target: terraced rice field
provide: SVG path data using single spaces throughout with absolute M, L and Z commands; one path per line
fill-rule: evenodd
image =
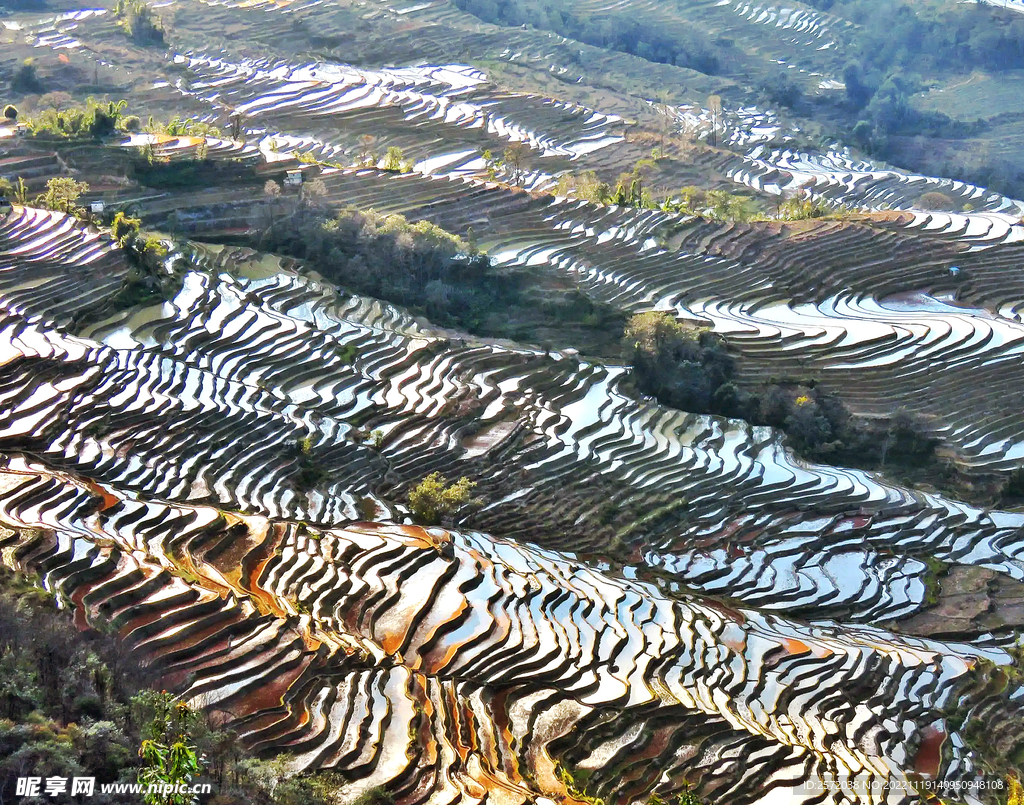
M 708 802 L 848 801 L 828 783 L 853 777 L 868 783 L 981 779 L 979 757 L 958 725 L 984 717 L 992 744 L 1009 757 L 1019 750 L 1019 684 L 991 669 L 1007 663 L 1023 601 L 1024 515 L 982 510 L 882 482 L 871 474 L 796 462 L 773 431 L 715 417 L 690 415 L 636 400 L 622 387 L 623 369 L 557 354 L 452 338 L 385 304 L 340 293 L 296 264 L 236 249 L 198 248 L 178 297 L 86 327 L 74 314 L 116 288 L 127 267 L 117 250 L 61 215 L 17 208 L 0 229 L 3 490 L 0 504 L 5 562 L 40 575 L 86 623 L 110 622 L 164 673 L 165 683 L 225 720 L 256 750 L 290 751 L 294 768 L 334 767 L 349 775 L 348 798 L 385 783 L 407 802 L 566 799 L 554 763 L 593 771 L 587 790 L 616 801 L 695 788 Z M 403 489 L 434 469 L 477 480 L 480 503 L 448 531 L 404 525 Z M 300 441 L 309 438 L 322 477 L 303 481 Z M 607 503 L 646 515 L 625 529 L 605 516 Z M 893 789 L 858 796 L 862 802 L 911 800 Z M 928 622 L 936 596 L 960 617 Z M 959 592 L 952 581 L 980 574 L 988 585 Z M 940 585 L 932 568 L 937 559 L 951 569 Z
M 653 211 L 600 206 L 547 196 L 533 196 L 462 179 L 390 174 L 373 170 L 325 171 L 326 200 L 429 220 L 455 232 L 481 232 L 480 245 L 499 261 L 556 276 L 600 301 L 630 312 L 651 309 L 675 310 L 684 319 L 704 321 L 727 336 L 741 363 L 741 378 L 752 389 L 774 377 L 799 374 L 842 392 L 855 412 L 888 417 L 901 408 L 923 415 L 963 467 L 993 472 L 1011 472 L 1024 451 L 1024 424 L 1020 416 L 1018 366 L 1022 340 L 1020 305 L 1024 290 L 1013 268 L 1024 250 L 1024 229 L 1003 214 L 905 213 L 850 221 L 734 224 L 711 222 Z M 244 220 L 248 204 L 210 206 L 191 219 L 194 229 L 216 232 Z M 146 216 L 157 221 L 172 209 L 158 201 L 145 205 Z
M 910 209 L 925 192 L 938 191 L 979 211 L 999 211 L 1020 217 L 1024 203 L 979 187 L 854 158 L 846 150 L 808 151 L 799 126 L 780 118 L 777 111 L 753 108 L 727 79 L 709 82 L 691 70 L 643 63 L 651 82 L 645 102 L 600 91 L 586 92 L 608 106 L 498 89 L 472 61 L 509 65 L 550 76 L 555 86 L 568 88 L 592 79 L 587 67 L 608 55 L 549 33 L 492 27 L 442 1 L 399 8 L 374 0 L 367 5 L 197 3 L 182 0 L 164 7 L 176 36 L 165 55 L 126 45 L 109 13 L 85 11 L 20 23 L 19 34 L 33 49 L 72 54 L 74 64 L 87 71 L 95 67 L 132 83 L 133 108 L 143 113 L 177 106 L 198 117 L 223 120 L 232 112 L 244 114 L 251 142 L 270 154 L 273 147 L 351 164 L 370 151 L 381 157 L 389 146 L 399 146 L 422 173 L 484 176 L 483 150 L 499 153 L 511 141 L 530 146 L 528 186 L 543 190 L 562 171 L 594 169 L 611 178 L 651 150 L 623 140 L 636 115 L 657 117 L 649 100 L 667 88 L 687 95 L 677 114 L 679 133 L 706 140 L 710 132 L 707 95 L 718 91 L 724 99 L 718 140 L 731 151 L 697 156 L 701 166 L 770 196 L 802 188 L 831 202 L 866 209 Z M 663 21 L 666 30 L 701 25 L 739 48 L 728 68 L 749 77 L 784 64 L 792 78 L 813 93 L 841 91 L 842 45 L 849 24 L 808 8 L 702 2 L 679 7 L 629 1 L 610 10 Z M 1012 123 L 985 152 L 1011 153 L 1016 136 Z M 617 53 L 608 68 L 632 75 L 640 61 Z M 804 55 L 788 64 L 767 56 L 775 51 Z M 320 58 L 309 61 L 310 36 L 323 44 Z M 390 62 L 379 59 L 375 36 L 386 41 Z M 608 9 L 582 4 L 598 18 Z
M 288 753 L 291 769 L 338 768 L 346 804 L 383 785 L 402 803 L 583 803 L 561 771 L 587 772 L 586 793 L 612 803 L 657 802 L 693 790 L 705 804 L 918 802 L 913 783 L 988 783 L 1018 766 L 1023 752 L 1019 631 L 1024 623 L 1024 513 L 982 507 L 861 470 L 801 461 L 772 428 L 664 407 L 638 395 L 618 362 L 583 358 L 575 349 L 493 341 L 444 330 L 391 304 L 351 294 L 297 261 L 202 241 L 249 230 L 266 180 L 297 164 L 292 153 L 345 164 L 399 145 L 415 172 L 325 168 L 323 205 L 401 213 L 475 239 L 503 269 L 535 275 L 620 311 L 666 310 L 726 335 L 741 386 L 752 391 L 782 376 L 815 382 L 865 418 L 915 413 L 966 477 L 1012 476 L 1024 461 L 1022 203 L 985 189 L 857 160 L 844 150 L 809 151 L 783 115 L 747 104 L 734 86 L 650 65 L 651 85 L 686 76 L 688 96 L 636 104 L 610 90 L 593 104 L 500 88 L 466 52 L 575 85 L 592 53 L 561 37 L 484 25 L 446 4 L 177 2 L 164 6 L 176 32 L 166 52 L 127 46 L 108 14 L 85 12 L 26 22 L 17 31 L 32 52 L 61 52 L 133 83 L 133 111 L 173 108 L 208 121 L 243 115 L 245 139 L 136 135 L 78 155 L 72 169 L 57 152 L 23 141 L 3 145 L 0 173 L 24 177 L 33 189 L 69 170 L 104 176 L 109 155 L 147 144 L 158 159 L 208 158 L 252 172 L 246 184 L 184 193 L 95 180 L 92 198 L 133 205 L 151 227 L 189 231 L 167 259 L 187 263 L 181 288 L 170 300 L 131 306 L 99 322 L 90 314 L 120 291 L 132 264 L 107 237 L 65 215 L 19 206 L 0 223 L 0 548 L 3 563 L 39 575 L 84 627 L 110 623 L 170 688 L 228 725 L 258 754 Z M 694 165 L 767 196 L 800 188 L 831 202 L 874 212 L 841 220 L 735 223 L 583 202 L 542 193 L 567 169 L 614 175 L 651 151 L 628 133 L 637 116 L 665 113 L 699 139 L 709 134 L 706 96 L 722 91 L 721 148 L 693 148 Z M 628 0 L 615 8 L 685 27 L 698 18 L 744 51 L 734 70 L 757 69 L 759 36 L 797 50 L 794 79 L 826 91 L 843 59 L 844 24 L 809 8 L 708 1 L 680 7 Z M 477 500 L 444 529 L 411 525 L 407 492 L 431 471 L 474 480 Z M 489 182 L 481 153 L 515 142 L 528 147 L 527 190 Z M 971 214 L 914 211 L 918 197 L 938 188 Z M 388 38 L 395 61 L 384 65 L 352 31 Z M 999 790 L 974 787 L 965 802 L 1001 803 Z

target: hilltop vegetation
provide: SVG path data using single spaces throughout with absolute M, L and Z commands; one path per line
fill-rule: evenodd
M 597 19 L 576 13 L 571 3 L 558 0 L 454 0 L 457 7 L 487 22 L 510 26 L 530 25 L 598 47 L 630 54 L 650 61 L 694 69 L 707 74 L 716 74 L 720 66 L 720 48 L 696 31 L 673 35 L 633 14 L 613 11 Z
M 793 52 L 751 74 L 732 37 L 713 34 L 696 13 L 692 19 L 687 9 L 666 10 L 664 14 L 692 24 L 660 25 L 658 21 L 617 7 L 599 14 L 560 0 L 454 0 L 457 7 L 487 22 L 510 27 L 529 27 L 550 32 L 599 48 L 629 54 L 653 63 L 673 65 L 736 80 L 759 105 L 785 108 L 811 119 L 838 125 L 838 138 L 882 159 L 906 156 L 906 147 L 894 139 L 920 136 L 944 140 L 959 140 L 986 135 L 991 126 L 985 120 L 959 120 L 953 111 L 929 111 L 914 107 L 914 94 L 980 69 L 1002 74 L 1024 68 L 1024 21 L 1021 14 L 982 3 L 961 4 L 946 2 L 922 5 L 900 0 L 814 0 L 809 4 L 838 18 L 829 25 L 842 59 L 834 75 L 846 88 L 836 93 L 809 92 L 807 86 L 788 71 L 801 56 Z M 1024 174 L 1008 164 L 992 164 L 975 178 L 1003 192 L 1021 192 Z M 955 178 L 970 179 L 974 169 L 955 165 L 942 168 L 956 173 Z
M 998 71 L 1024 69 L 1024 18 L 1019 14 L 994 7 L 985 3 L 929 5 L 911 3 L 906 0 L 808 0 L 810 5 L 856 23 L 859 27 L 852 39 L 857 54 L 866 70 L 874 74 L 884 74 L 897 68 L 927 75 L 953 70 L 967 72 L 977 67 Z

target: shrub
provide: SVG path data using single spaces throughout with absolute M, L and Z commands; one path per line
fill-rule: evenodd
M 951 197 L 943 193 L 936 191 L 923 193 L 917 200 L 917 207 L 922 210 L 931 211 L 948 211 L 954 209 L 954 203 Z
M 392 146 L 387 150 L 383 167 L 383 170 L 393 172 L 405 173 L 411 171 L 411 165 L 405 159 L 402 150 L 396 146 Z
M 1008 791 L 1007 798 L 1007 805 L 1024 805 L 1024 787 L 1015 775 L 1009 774 L 1006 779 Z
M 455 483 L 446 486 L 446 479 L 437 471 L 426 477 L 409 492 L 408 503 L 414 520 L 423 525 L 439 525 L 443 518 L 469 502 L 471 492 L 476 484 L 463 477 Z
M 394 797 L 381 787 L 375 787 L 366 792 L 356 799 L 353 805 L 394 805 Z
M 13 104 L 7 104 L 3 110 L 3 116 L 6 121 L 16 121 L 18 117 L 18 110 Z
M 136 115 L 131 115 L 124 118 L 121 122 L 121 128 L 128 133 L 136 133 L 140 132 L 142 127 L 140 118 Z
M 130 217 L 123 212 L 118 210 L 111 225 L 110 230 L 111 236 L 119 245 L 124 246 L 133 241 L 138 235 L 140 230 L 141 222 L 140 218 Z
M 23 205 L 27 204 L 27 187 L 23 178 L 19 177 L 16 185 L 5 178 L 0 178 L 0 195 L 15 203 Z
M 144 238 L 141 243 L 141 252 L 143 256 L 151 260 L 160 261 L 167 257 L 169 250 L 166 244 L 158 236 L 152 235 Z

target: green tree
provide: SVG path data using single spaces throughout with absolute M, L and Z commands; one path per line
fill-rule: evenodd
M 27 652 L 18 652 L 6 649 L 0 656 L 0 710 L 6 719 L 15 720 L 39 706 L 42 701 L 42 693 L 38 683 L 38 676 Z
M 410 509 L 414 520 L 423 525 L 439 525 L 443 518 L 469 502 L 474 483 L 463 477 L 453 484 L 446 486 L 446 479 L 437 471 L 426 477 L 410 491 L 408 498 Z
M 138 236 L 141 225 L 141 219 L 134 217 L 127 216 L 123 211 L 118 211 L 115 216 L 111 225 L 110 230 L 111 236 L 120 246 L 124 247 L 133 241 Z
M 385 171 L 405 173 L 412 169 L 405 159 L 402 150 L 396 146 L 391 146 L 387 150 L 383 167 Z
M 688 330 L 670 314 L 666 312 L 647 312 L 634 315 L 629 319 L 624 332 L 624 339 L 628 350 L 640 351 L 653 356 L 671 344 L 691 336 Z
M 484 162 L 485 169 L 488 179 L 494 181 L 497 177 L 497 170 L 500 165 L 500 159 L 495 158 L 491 150 L 487 149 L 482 152 L 481 156 Z
M 76 205 L 81 194 L 88 192 L 89 188 L 88 184 L 84 182 L 79 182 L 70 177 L 54 177 L 47 181 L 46 192 L 37 197 L 37 203 L 41 206 L 48 209 L 78 215 L 84 211 Z
M 146 793 L 144 800 L 148 805 L 190 805 L 197 800 L 192 794 L 175 791 L 174 787 L 191 784 L 202 770 L 194 735 L 199 725 L 199 715 L 167 692 L 144 691 L 133 698 L 133 705 L 139 713 L 148 718 L 139 752 L 144 764 L 138 775 L 139 782 L 148 786 L 153 785 L 160 786 L 158 790 Z

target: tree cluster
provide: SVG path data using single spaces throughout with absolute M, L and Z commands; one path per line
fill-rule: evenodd
M 621 174 L 617 182 L 614 186 L 599 179 L 594 171 L 585 171 L 581 173 L 567 173 L 561 176 L 555 190 L 555 194 L 571 196 L 596 203 L 654 209 L 659 206 L 655 201 L 647 184 L 648 176 L 654 165 L 653 159 L 642 159 L 635 164 L 631 172 Z
M 163 25 L 161 20 L 143 0 L 117 0 L 114 10 L 118 25 L 133 42 L 142 46 L 156 45 L 163 46 L 165 42 Z
M 688 186 L 660 201 L 656 201 L 648 185 L 649 170 L 655 165 L 654 161 L 646 159 L 638 161 L 631 172 L 622 174 L 615 186 L 600 180 L 595 171 L 569 172 L 561 175 L 554 190 L 555 194 L 569 196 L 600 204 L 613 204 L 700 216 L 723 221 L 798 220 L 822 218 L 839 218 L 849 215 L 851 211 L 844 206 L 833 206 L 804 194 L 780 196 L 772 215 L 759 208 L 754 198 L 721 190 Z
M 998 71 L 1024 68 L 1024 21 L 1019 14 L 983 3 L 934 6 L 916 4 L 902 0 L 811 0 L 810 4 L 856 23 L 858 27 L 853 42 L 858 57 L 872 75 L 887 75 L 898 69 L 925 75 L 948 71 L 968 72 L 976 67 Z
M 670 34 L 656 24 L 646 22 L 632 13 L 612 11 L 597 18 L 576 11 L 571 4 L 562 0 L 454 0 L 457 7 L 487 22 L 508 26 L 532 25 L 538 29 L 549 31 L 598 47 L 634 55 L 649 61 L 691 68 L 707 74 L 715 74 L 721 68 L 715 47 L 694 31 Z
M 40 100 L 49 98 L 54 105 L 47 107 L 26 121 L 29 131 L 34 135 L 42 134 L 73 139 L 101 139 L 112 136 L 122 127 L 123 121 L 127 119 L 124 114 L 127 104 L 125 100 L 102 102 L 89 97 L 84 106 L 74 106 L 71 96 L 64 93 L 51 93 Z
M 505 308 L 517 298 L 517 283 L 494 272 L 487 256 L 475 253 L 468 243 L 428 222 L 411 223 L 400 215 L 347 209 L 331 216 L 309 200 L 294 210 L 290 201 L 277 193 L 268 196 L 257 223 L 262 231 L 260 247 L 308 260 L 331 281 L 357 292 L 386 299 L 423 311 L 436 322 L 473 329 L 493 311 Z
M 635 315 L 628 322 L 623 335 L 624 356 L 631 365 L 638 388 L 666 404 L 683 410 L 702 413 L 715 412 L 736 414 L 734 402 L 737 393 L 731 381 L 735 362 L 725 348 L 721 338 L 706 329 L 689 327 L 679 322 L 670 314 L 650 312 Z
M 87 216 L 86 210 L 77 204 L 81 195 L 89 191 L 89 185 L 69 177 L 55 177 L 48 180 L 45 191 L 34 198 L 31 203 L 37 207 L 70 214 L 82 218 Z M 14 183 L 5 178 L 0 178 L 0 195 L 22 205 L 27 205 L 30 201 L 26 184 L 20 176 Z
M 815 383 L 769 383 L 755 393 L 742 392 L 733 381 L 735 362 L 722 338 L 705 329 L 684 325 L 668 313 L 649 312 L 635 315 L 628 323 L 623 338 L 624 356 L 631 366 L 637 388 L 665 404 L 685 411 L 743 418 L 755 424 L 769 425 L 786 432 L 791 446 L 803 457 L 821 461 L 873 468 L 891 465 L 918 468 L 934 462 L 937 440 L 926 434 L 921 423 L 905 413 L 875 420 L 853 417 L 839 399 L 814 387 Z

